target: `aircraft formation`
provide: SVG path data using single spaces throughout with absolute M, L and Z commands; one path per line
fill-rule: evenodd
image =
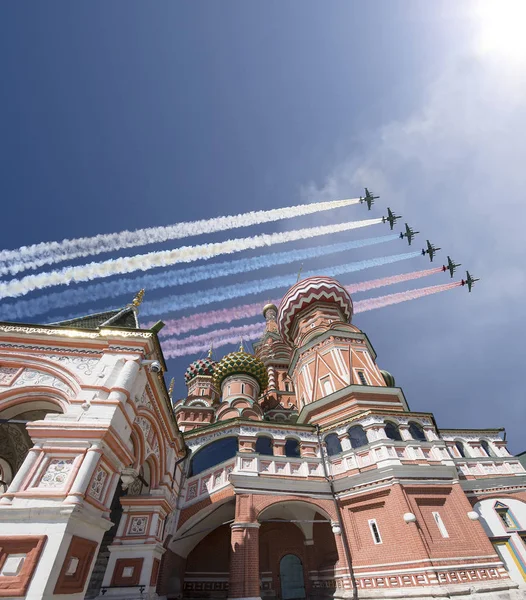
M 388 206 L 386 216 L 382 216 L 382 222 L 389 224 L 391 230 L 393 230 L 394 224 L 403 216 L 395 214 Z M 405 231 L 399 234 L 400 239 L 406 238 L 410 247 L 414 238 L 420 232 L 414 230 L 405 222 Z M 433 262 L 434 255 L 442 248 L 434 246 L 429 240 L 426 240 L 426 247 L 421 250 L 422 256 L 428 255 L 431 262 Z M 369 211 L 375 201 L 381 196 L 376 196 L 365 187 L 365 197 L 360 196 L 360 203 L 366 203 Z M 449 271 L 451 278 L 453 278 L 455 271 L 461 264 L 456 262 L 447 255 L 447 265 L 442 266 L 442 272 Z M 466 270 L 466 278 L 461 279 L 460 285 L 468 287 L 470 293 L 474 284 L 480 278 L 475 278 Z

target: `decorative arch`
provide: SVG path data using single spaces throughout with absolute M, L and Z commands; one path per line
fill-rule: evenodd
M 427 437 L 425 433 L 424 428 L 418 421 L 412 419 L 408 424 L 409 432 L 413 439 L 420 441 L 427 441 Z
M 161 478 L 161 475 L 164 471 L 166 463 L 165 448 L 164 440 L 161 429 L 151 413 L 141 408 L 138 413 L 134 425 L 134 429 L 138 434 L 142 442 L 143 450 L 141 464 L 152 455 L 156 456 L 156 461 L 159 471 L 159 482 Z
M 385 432 L 387 437 L 394 441 L 402 441 L 402 439 L 398 425 L 392 421 L 386 421 L 384 427 Z
M 189 477 L 196 475 L 223 462 L 232 458 L 237 454 L 239 446 L 238 436 L 233 435 L 216 439 L 201 447 L 197 450 L 190 460 L 190 468 Z M 197 457 L 199 457 L 199 461 L 195 462 Z M 215 454 L 211 453 L 215 450 Z
M 303 497 L 299 499 L 295 496 L 254 496 L 253 504 L 255 511 L 255 519 L 260 521 L 266 510 L 269 509 L 275 505 L 286 502 L 309 505 L 323 516 L 330 522 L 338 522 L 338 520 L 334 507 L 331 502 L 326 500 L 314 499 L 307 497 Z

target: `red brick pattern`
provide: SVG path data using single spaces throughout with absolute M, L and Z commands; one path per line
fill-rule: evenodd
M 73 536 L 63 563 L 54 591 L 55 594 L 69 594 L 82 592 L 86 583 L 94 556 L 98 546 L 97 542 L 76 536 Z M 72 559 L 77 559 L 78 563 L 75 572 L 70 575 L 67 574 L 68 568 Z

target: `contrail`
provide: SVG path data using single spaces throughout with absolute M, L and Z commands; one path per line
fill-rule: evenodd
M 263 303 L 257 302 L 234 307 L 199 313 L 177 319 L 167 320 L 164 329 L 160 332 L 160 336 L 180 335 L 195 330 L 223 323 L 230 323 L 234 321 L 257 316 L 261 314 Z M 362 282 L 345 286 L 351 294 L 361 292 L 434 274 L 442 271 L 441 267 L 437 268 Z M 277 298 L 267 302 L 278 305 L 281 299 Z M 154 323 L 146 324 L 147 328 Z
M 461 286 L 460 281 L 446 284 L 432 286 L 360 301 L 354 304 L 355 314 L 419 298 L 446 291 Z M 203 352 L 209 349 L 211 340 L 210 333 L 196 336 L 176 340 L 172 340 L 178 344 L 171 345 L 171 340 L 162 341 L 164 353 L 167 358 L 171 358 Z M 261 338 L 265 328 L 264 324 L 256 323 L 256 324 L 221 330 L 221 336 L 213 338 L 213 347 L 218 348 L 230 344 L 237 343 L 242 336 L 246 341 Z
M 74 259 L 128 248 L 141 246 L 194 236 L 261 224 L 291 218 L 302 216 L 360 203 L 358 198 L 315 203 L 262 211 L 257 211 L 234 215 L 181 223 L 169 226 L 147 228 L 134 231 L 125 231 L 73 239 L 68 239 L 58 242 L 45 242 L 12 250 L 0 250 L 0 275 L 14 275 L 23 271 Z
M 286 275 L 271 278 L 259 279 L 244 283 L 236 284 L 209 289 L 202 293 L 190 293 L 151 301 L 142 308 L 142 315 L 147 316 L 160 314 L 208 304 L 264 292 L 272 289 L 290 287 L 294 282 L 295 275 Z M 420 256 L 420 251 L 365 260 L 352 263 L 348 263 L 324 269 L 324 274 L 330 276 L 336 276 L 347 273 L 406 260 Z M 307 277 L 318 275 L 317 271 L 303 275 Z
M 58 285 L 66 285 L 73 282 L 84 282 L 137 271 L 143 271 L 158 267 L 164 267 L 180 263 L 187 263 L 207 259 L 224 254 L 229 254 L 262 247 L 346 231 L 381 223 L 382 219 L 370 219 L 269 234 L 264 234 L 246 238 L 237 238 L 225 241 L 194 246 L 186 246 L 171 250 L 160 251 L 120 258 L 78 266 L 68 267 L 55 271 L 33 275 L 0 283 L 0 298 L 22 296 L 36 289 L 42 289 Z
M 450 290 L 461 285 L 460 281 L 451 283 L 410 290 L 403 292 L 367 299 L 354 303 L 354 312 L 359 313 L 411 300 Z
M 52 293 L 35 298 L 7 303 L 0 306 L 0 320 L 20 319 L 79 304 L 92 303 L 110 297 L 133 293 L 142 288 L 151 290 L 193 283 L 214 278 L 232 275 L 283 264 L 307 260 L 325 255 L 344 252 L 357 248 L 379 244 L 395 240 L 400 237 L 396 234 L 357 240 L 335 244 L 268 254 L 254 257 L 203 265 L 165 272 L 161 277 L 158 273 L 129 278 L 124 278 L 92 284 L 87 288 L 79 289 L 75 288 Z

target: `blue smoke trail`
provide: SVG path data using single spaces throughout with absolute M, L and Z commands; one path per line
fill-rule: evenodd
M 295 283 L 296 274 L 292 274 L 226 286 L 152 301 L 141 305 L 141 316 L 150 316 L 167 313 L 237 298 L 260 293 L 273 289 L 289 287 Z M 359 271 L 376 266 L 380 266 L 414 258 L 420 256 L 420 251 L 384 257 L 369 259 L 353 263 L 348 263 L 329 268 L 323 268 L 323 275 L 335 277 L 342 274 Z M 317 271 L 303 274 L 303 278 L 320 275 Z
M 390 235 L 290 251 L 273 253 L 249 258 L 191 267 L 167 272 L 163 274 L 151 274 L 130 278 L 122 278 L 111 281 L 94 284 L 82 289 L 70 289 L 45 295 L 38 298 L 9 303 L 3 303 L 0 307 L 0 320 L 12 320 L 47 313 L 54 310 L 127 294 L 135 294 L 141 287 L 149 290 L 177 286 L 225 276 L 233 275 L 263 268 L 300 261 L 391 241 L 399 238 L 398 233 Z

